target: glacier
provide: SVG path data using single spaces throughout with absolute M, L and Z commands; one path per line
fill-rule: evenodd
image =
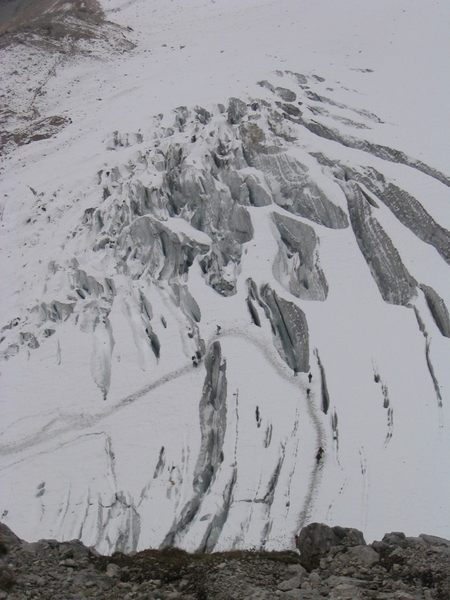
M 59 4 L 44 15 L 63 36 L 42 37 L 40 16 L 30 37 L 20 26 L 0 35 L 1 73 L 9 109 L 2 114 L 1 217 L 2 318 L 0 325 L 0 516 L 21 538 L 79 539 L 105 553 L 169 546 L 205 551 L 240 548 L 293 549 L 298 529 L 313 521 L 357 527 L 372 539 L 390 529 L 449 537 L 450 470 L 450 234 L 448 138 L 438 98 L 449 91 L 444 77 L 436 83 L 429 61 L 437 57 L 447 34 L 439 16 L 450 11 L 438 1 L 426 23 L 435 46 L 418 50 L 410 38 L 411 28 L 423 26 L 425 8 L 417 1 L 348 3 L 349 15 L 330 2 L 189 0 L 185 2 L 103 0 L 89 3 L 87 17 L 76 1 Z M 381 41 L 372 25 L 388 18 L 392 20 Z M 439 93 L 432 98 L 416 75 L 422 65 L 421 78 Z M 413 91 L 426 110 L 405 101 Z M 385 61 L 384 41 L 393 45 L 391 61 Z

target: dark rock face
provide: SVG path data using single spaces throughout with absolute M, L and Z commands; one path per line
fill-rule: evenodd
M 332 547 L 338 545 L 338 540 L 332 529 L 328 526 L 317 523 L 314 523 L 304 528 L 303 528 L 297 541 L 297 547 L 300 551 L 301 561 L 302 565 L 310 571 L 319 565 L 320 558 L 329 552 Z
M 33 543 L 23 542 L 4 525 L 0 523 L 0 599 L 5 600 L 68 598 L 75 600 L 154 600 L 240 600 L 245 597 L 254 600 L 319 600 L 327 598 L 333 600 L 447 600 L 450 596 L 450 540 L 423 534 L 416 538 L 407 537 L 401 532 L 387 533 L 381 541 L 366 546 L 361 533 L 355 529 L 313 523 L 302 530 L 298 539 L 301 556 L 294 552 L 253 552 L 249 551 L 191 555 L 178 549 L 148 550 L 130 555 L 116 553 L 112 556 L 100 556 L 77 540 L 62 542 L 43 540 Z M 306 570 L 301 563 L 314 552 L 314 564 Z
M 3 549 L 2 553 L 6 553 L 7 546 L 16 545 L 21 544 L 21 540 L 4 524 L 0 522 L 0 543 Z

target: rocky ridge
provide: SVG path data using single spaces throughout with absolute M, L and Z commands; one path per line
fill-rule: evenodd
M 160 550 L 147 550 L 129 555 L 118 553 L 105 557 L 76 540 L 69 541 L 43 540 L 33 543 L 22 542 L 6 525 L 0 524 L 0 598 L 9 600 L 44 599 L 86 600 L 91 599 L 158 600 L 234 600 L 245 598 L 256 600 L 318 600 L 325 598 L 336 600 L 374 599 L 381 600 L 445 600 L 450 596 L 450 541 L 434 536 L 407 537 L 401 532 L 387 533 L 382 540 L 367 545 L 361 532 L 355 529 L 313 523 L 302 529 L 295 541 L 299 552 L 265 552 L 243 551 L 189 554 L 175 548 Z
M 2 53 L 1 77 L 5 80 L 0 93 L 0 155 L 6 155 L 19 146 L 52 137 L 73 121 L 70 117 L 59 114 L 49 114 L 45 103 L 48 85 L 69 65 L 82 58 L 86 61 L 101 59 L 105 52 L 122 54 L 133 49 L 135 45 L 128 38 L 130 31 L 108 20 L 98 0 L 44 0 L 38 3 L 27 0 L 10 0 L 0 4 L 0 49 Z

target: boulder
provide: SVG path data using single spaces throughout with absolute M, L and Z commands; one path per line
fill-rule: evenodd
M 294 589 L 296 590 L 290 590 L 283 593 L 278 597 L 284 600 L 321 600 L 320 592 L 313 590 Z M 274 599 L 272 595 L 271 600 Z
M 405 545 L 406 541 L 406 537 L 404 533 L 402 532 L 391 532 L 385 534 L 382 539 L 382 542 L 389 545 L 398 545 L 402 546 Z
M 0 544 L 6 547 L 10 545 L 17 545 L 21 544 L 20 538 L 13 533 L 4 523 L 0 523 Z
M 300 588 L 300 587 L 306 576 L 306 571 L 304 570 L 300 572 L 288 579 L 283 581 L 278 585 L 278 589 L 283 592 L 291 590 Z
M 108 563 L 107 567 L 106 568 L 106 574 L 108 577 L 115 578 L 120 578 L 121 573 L 121 569 L 120 568 L 117 564 L 113 563 Z
M 318 567 L 320 562 L 320 558 L 329 552 L 332 547 L 339 544 L 339 539 L 334 532 L 332 528 L 324 524 L 316 523 L 312 523 L 302 529 L 297 539 L 297 547 L 300 552 L 300 563 L 309 571 Z
M 420 539 L 421 539 L 427 544 L 431 546 L 439 546 L 443 547 L 450 548 L 450 540 L 447 540 L 443 538 L 436 536 L 424 534 L 420 534 Z
M 347 584 L 339 584 L 332 590 L 329 596 L 329 600 L 362 600 L 364 597 L 361 590 L 354 586 Z
M 348 528 L 337 526 L 332 528 L 334 533 L 340 539 L 340 544 L 349 547 L 353 546 L 366 545 L 362 532 L 354 528 Z
M 372 547 L 364 545 L 359 545 L 346 548 L 345 552 L 338 554 L 339 562 L 342 564 L 350 566 L 360 566 L 370 568 L 379 562 L 380 556 Z
M 297 539 L 297 547 L 300 552 L 300 562 L 306 569 L 310 571 L 320 565 L 320 558 L 329 553 L 331 548 L 339 546 L 349 547 L 356 546 L 365 546 L 364 536 L 358 529 L 339 527 L 330 527 L 324 524 L 316 523 L 312 523 L 302 529 Z

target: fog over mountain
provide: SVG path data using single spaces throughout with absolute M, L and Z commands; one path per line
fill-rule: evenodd
M 106 554 L 177 545 L 187 550 L 290 549 L 300 528 L 313 521 L 360 528 L 369 541 L 392 529 L 450 537 L 450 215 L 448 31 L 450 8 L 447 2 L 327 0 L 84 0 L 4 1 L 0 2 L 0 255 L 2 278 L 0 332 L 0 519 L 23 539 L 79 539 Z

